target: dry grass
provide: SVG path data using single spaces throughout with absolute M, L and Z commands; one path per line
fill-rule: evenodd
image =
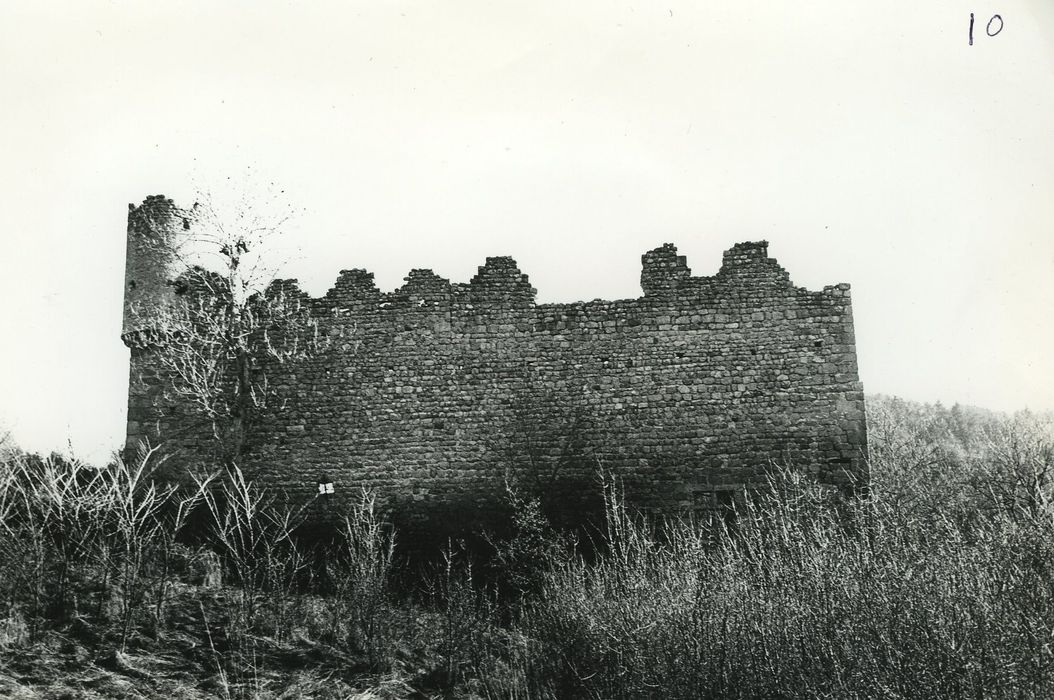
M 774 470 L 769 490 L 751 497 L 732 531 L 716 531 L 685 519 L 654 523 L 626 508 L 616 485 L 608 483 L 606 526 L 597 535 L 601 555 L 582 557 L 548 524 L 531 498 L 517 498 L 511 539 L 492 541 L 494 555 L 486 568 L 454 545 L 415 595 L 392 595 L 397 537 L 381 522 L 369 493 L 349 512 L 323 566 L 294 534 L 299 520 L 234 470 L 186 492 L 153 483 L 150 453 L 135 464 L 94 471 L 69 461 L 8 454 L 0 478 L 0 691 L 4 697 L 632 698 L 769 697 L 889 698 L 1054 696 L 1054 436 L 1049 418 L 951 411 L 871 398 L 873 488 L 866 501 L 834 501 L 830 492 L 790 471 Z M 201 556 L 177 544 L 188 510 L 198 504 L 210 517 L 204 560 L 221 563 L 226 586 L 202 586 L 192 570 Z

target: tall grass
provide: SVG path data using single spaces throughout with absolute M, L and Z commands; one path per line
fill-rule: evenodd
M 768 486 L 746 498 L 730 528 L 724 518 L 654 517 L 635 512 L 613 480 L 605 488 L 606 515 L 586 556 L 547 520 L 534 497 L 513 494 L 509 537 L 483 536 L 494 548 L 489 564 L 464 555 L 454 543 L 424 585 L 396 587 L 424 593 L 392 595 L 398 540 L 367 491 L 320 548 L 296 536 L 302 517 L 234 468 L 184 489 L 154 479 L 158 454 L 145 450 L 136 461 L 95 469 L 66 460 L 7 455 L 0 464 L 0 644 L 12 645 L 83 617 L 107 628 L 119 649 L 144 630 L 163 640 L 175 589 L 190 593 L 212 669 L 224 694 L 251 698 L 262 692 L 265 666 L 278 663 L 272 648 L 297 643 L 339 649 L 356 673 L 373 673 L 377 683 L 430 695 L 497 698 L 815 698 L 1054 697 L 1054 424 L 1047 416 L 1012 416 L 918 406 L 874 396 L 870 401 L 872 489 L 850 501 L 791 469 L 773 469 Z M 220 590 L 189 588 L 180 581 L 181 538 L 194 508 L 206 523 L 202 545 L 222 565 L 226 586 Z
M 204 478 L 198 481 L 208 515 L 206 542 L 219 556 L 224 566 L 225 579 L 237 583 L 228 621 L 230 634 L 240 638 L 246 633 L 257 631 L 260 626 L 269 626 L 269 631 L 280 637 L 291 625 L 290 612 L 296 601 L 295 595 L 302 574 L 308 569 L 309 563 L 304 547 L 294 537 L 296 529 L 303 522 L 304 508 L 288 506 L 278 502 L 274 495 L 254 484 L 236 465 L 228 468 L 215 480 L 215 486 L 210 489 Z
M 753 495 L 739 512 L 735 531 L 722 531 L 715 545 L 711 532 L 685 519 L 660 524 L 629 512 L 616 490 L 607 497 L 607 554 L 594 563 L 578 558 L 556 563 L 546 574 L 544 586 L 518 624 L 530 642 L 523 679 L 530 696 L 611 698 L 784 697 L 1054 697 L 1054 511 L 1051 507 L 1051 422 L 1027 413 L 1008 420 L 994 420 L 968 445 L 929 441 L 941 450 L 955 449 L 955 460 L 945 459 L 939 484 L 953 496 L 943 505 L 939 493 L 907 494 L 877 487 L 866 501 L 835 502 L 831 492 L 792 471 L 774 471 L 768 489 Z M 878 467 L 877 485 L 896 477 Z
M 752 500 L 733 535 L 725 535 L 715 548 L 701 530 L 685 522 L 672 523 L 658 538 L 648 522 L 615 511 L 609 516 L 620 521 L 618 544 L 610 555 L 591 565 L 577 559 L 551 570 L 542 593 L 520 623 L 533 643 L 531 692 L 558 697 L 959 697 L 1040 696 L 1054 694 L 1054 636 L 1054 541 L 1050 519 L 989 518 L 965 531 L 950 520 L 922 523 L 881 503 L 858 503 L 838 515 L 826 493 L 786 475 L 777 475 L 771 491 Z
M 76 618 L 89 612 L 118 622 L 122 649 L 137 623 L 147 621 L 155 630 L 160 623 L 169 580 L 165 568 L 187 516 L 202 495 L 201 489 L 187 490 L 152 478 L 161 463 L 154 450 L 146 449 L 133 462 L 117 461 L 103 469 L 54 456 L 46 459 L 18 454 L 0 462 L 0 590 L 7 613 L 23 615 L 28 619 L 30 636 L 35 636 L 44 620 Z
M 389 586 L 395 548 L 394 534 L 378 514 L 374 495 L 364 489 L 359 503 L 345 516 L 326 563 L 325 571 L 329 592 L 325 599 L 328 638 L 350 645 L 354 652 L 364 655 L 375 666 L 382 666 L 393 641 L 388 636 L 389 628 L 386 622 L 393 613 L 390 603 Z

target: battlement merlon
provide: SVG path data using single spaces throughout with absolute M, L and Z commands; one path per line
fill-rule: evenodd
M 789 288 L 793 286 L 788 274 L 774 258 L 768 257 L 768 242 L 763 240 L 752 242 L 739 242 L 723 253 L 722 267 L 715 277 L 722 279 L 738 279 L 750 284 L 770 285 Z
M 488 257 L 484 265 L 479 267 L 477 273 L 469 283 L 469 291 L 471 302 L 478 307 L 503 308 L 521 308 L 535 306 L 536 290 L 532 287 L 526 274 L 521 273 L 514 259 L 507 256 L 498 257 Z
M 711 292 L 720 287 L 732 287 L 766 289 L 776 292 L 783 289 L 788 293 L 809 294 L 816 295 L 833 302 L 848 306 L 850 286 L 846 283 L 826 286 L 822 291 L 814 292 L 794 286 L 787 271 L 778 264 L 777 260 L 768 256 L 768 241 L 740 242 L 724 252 L 721 269 L 712 277 L 693 277 L 684 256 L 678 255 L 676 246 L 669 243 L 649 251 L 642 256 L 641 284 L 645 297 L 673 297 Z

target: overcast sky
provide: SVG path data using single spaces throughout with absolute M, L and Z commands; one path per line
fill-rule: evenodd
M 127 205 L 159 192 L 189 204 L 201 186 L 252 197 L 273 183 L 299 212 L 277 254 L 300 250 L 284 270 L 315 295 L 324 293 L 342 268 L 366 267 L 385 291 L 397 287 L 411 267 L 430 267 L 455 282 L 468 280 L 487 255 L 513 255 L 546 302 L 638 296 L 640 254 L 665 242 L 675 242 L 696 274 L 714 274 L 723 250 L 738 241 L 764 239 L 796 284 L 810 288 L 850 281 L 864 389 L 925 401 L 960 402 L 1000 409 L 1054 409 L 1054 4 L 1048 0 L 972 0 L 653 2 L 246 2 L 18 2 L 6 0 L 0 7 L 0 292 L 5 305 L 0 353 L 0 421 L 24 447 L 39 451 L 66 446 L 97 460 L 123 441 L 128 352 L 119 340 Z M 991 39 L 984 28 L 998 11 L 1005 27 Z M 975 12 L 974 45 L 968 45 L 969 12 Z

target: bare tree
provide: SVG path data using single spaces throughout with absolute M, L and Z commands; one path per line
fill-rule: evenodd
M 994 502 L 1008 511 L 1021 511 L 1032 517 L 1048 517 L 1054 513 L 1054 416 L 1021 411 L 1006 419 L 986 434 L 986 457 L 990 463 L 989 473 L 980 486 L 986 488 Z
M 512 487 L 526 490 L 531 494 L 545 497 L 553 491 L 563 477 L 580 476 L 580 471 L 593 469 L 593 447 L 588 438 L 594 422 L 593 415 L 580 400 L 583 390 L 579 382 L 557 388 L 546 386 L 526 364 L 522 369 L 522 377 L 509 393 L 511 419 L 505 429 L 496 435 L 491 442 L 495 450 L 506 459 L 509 472 L 506 478 Z
M 210 425 L 225 465 L 237 464 L 246 451 L 247 436 L 259 415 L 277 395 L 270 378 L 284 365 L 303 360 L 326 346 L 308 297 L 297 289 L 293 281 L 275 279 L 278 268 L 271 259 L 276 237 L 280 235 L 291 214 L 263 214 L 244 200 L 221 208 L 207 195 L 201 195 L 191 208 L 145 213 L 137 222 L 160 248 L 158 254 L 176 262 L 183 272 L 171 283 L 175 287 L 172 303 L 147 305 L 131 309 L 141 327 L 150 327 L 154 360 L 168 398 L 191 409 Z

